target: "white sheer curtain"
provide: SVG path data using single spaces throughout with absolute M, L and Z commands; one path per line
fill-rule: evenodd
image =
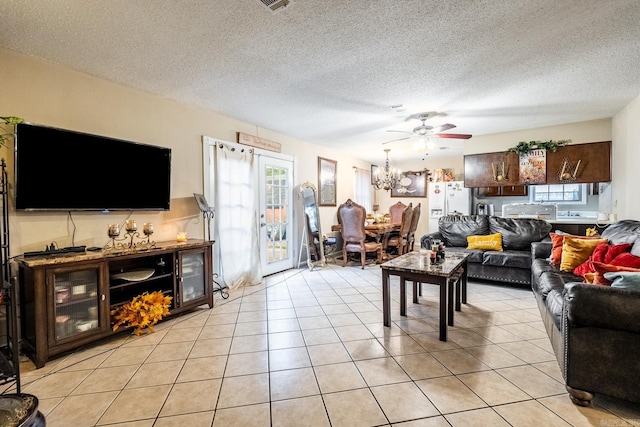
M 262 278 L 258 239 L 258 221 L 256 215 L 256 190 L 254 182 L 254 150 L 233 144 L 217 143 L 216 147 L 215 184 L 217 230 L 220 255 L 220 270 L 222 279 L 230 289 L 235 289 L 241 286 L 257 284 L 261 282 Z
M 370 170 L 362 169 L 354 166 L 354 200 L 365 208 L 367 212 L 372 212 L 372 190 Z

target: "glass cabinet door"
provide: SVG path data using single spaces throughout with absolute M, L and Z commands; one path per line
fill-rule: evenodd
M 85 269 L 70 271 L 54 271 L 53 275 L 54 297 L 55 340 L 58 341 L 82 333 L 100 330 L 101 326 L 99 320 L 99 308 L 100 304 L 99 289 L 100 267 L 93 267 Z
M 182 298 L 180 304 L 182 305 L 191 301 L 203 298 L 206 294 L 205 259 L 205 255 L 204 251 L 182 251 L 179 256 L 180 268 L 180 281 Z

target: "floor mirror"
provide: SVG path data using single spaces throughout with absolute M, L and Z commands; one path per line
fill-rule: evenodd
M 307 260 L 307 265 L 311 271 L 316 266 L 326 266 L 326 262 L 323 245 L 318 206 L 318 198 L 316 186 L 308 181 L 300 185 L 300 197 L 303 216 L 303 228 L 299 260 L 298 264 L 299 266 L 303 251 L 306 250 Z

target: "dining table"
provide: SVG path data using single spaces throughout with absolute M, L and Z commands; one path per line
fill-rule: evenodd
M 365 224 L 365 231 L 367 235 L 375 239 L 375 241 L 383 244 L 383 260 L 390 259 L 386 251 L 386 243 L 391 232 L 400 230 L 401 224 L 397 223 L 383 222 L 378 223 L 369 223 Z M 342 224 L 335 224 L 330 228 L 334 232 L 342 232 Z

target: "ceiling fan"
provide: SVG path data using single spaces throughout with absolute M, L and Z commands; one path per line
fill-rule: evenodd
M 461 139 L 468 139 L 472 137 L 472 135 L 468 134 L 440 133 L 456 127 L 455 125 L 447 123 L 436 127 L 430 126 L 425 123 L 428 119 L 439 114 L 432 112 L 428 112 L 426 113 L 420 113 L 409 116 L 406 120 L 415 119 L 421 120 L 422 124 L 416 127 L 412 131 L 388 130 L 386 132 L 400 132 L 409 134 L 409 136 L 385 142 L 383 144 L 409 139 L 415 136 L 421 137 L 425 137 Z

